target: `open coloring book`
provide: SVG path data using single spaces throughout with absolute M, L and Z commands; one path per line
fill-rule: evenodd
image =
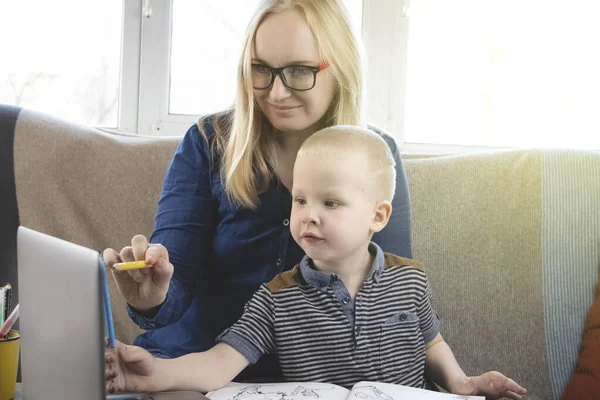
M 311 382 L 291 383 L 237 383 L 233 382 L 221 389 L 211 392 L 206 395 L 211 400 L 343 400 L 486 400 L 480 396 L 464 396 L 430 391 L 399 385 L 371 382 L 360 382 L 354 385 L 351 390 L 332 384 Z

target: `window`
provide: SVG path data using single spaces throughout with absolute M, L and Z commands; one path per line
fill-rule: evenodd
M 198 1 L 190 0 L 145 0 L 138 13 L 133 2 L 125 2 L 125 13 L 131 8 L 131 15 L 143 15 L 138 21 L 139 29 L 132 29 L 132 35 L 126 35 L 124 42 L 124 61 L 135 48 L 136 41 L 127 39 L 139 31 L 141 44 L 138 95 L 130 96 L 121 109 L 125 111 L 120 118 L 119 130 L 154 135 L 181 135 L 201 115 L 225 109 L 234 102 L 237 63 L 246 26 L 260 0 L 249 0 Z M 347 7 L 353 24 L 358 31 L 362 17 L 363 0 L 342 0 Z M 135 77 L 135 64 L 124 69 L 123 82 L 132 82 Z M 125 26 L 134 25 L 134 21 L 129 21 L 126 14 Z M 130 115 L 131 110 L 138 110 L 137 115 Z
M 362 34 L 368 58 L 366 115 L 368 120 L 395 135 L 404 151 L 460 151 L 490 147 L 550 147 L 600 149 L 600 64 L 600 52 L 595 51 L 600 28 L 593 18 L 600 13 L 600 3 L 587 0 L 574 0 L 568 3 L 537 0 L 459 0 L 451 2 L 436 0 L 343 0 L 356 30 Z M 126 132 L 160 135 L 180 135 L 201 115 L 224 109 L 234 101 L 237 62 L 245 27 L 259 0 L 154 0 L 87 2 L 72 0 L 8 2 L 0 16 L 0 33 L 5 39 L 0 46 L 5 56 L 0 64 L 0 102 L 27 107 L 85 124 L 109 127 Z
M 182 114 L 197 115 L 219 111 L 231 106 L 234 99 L 238 61 L 246 26 L 259 3 L 259 0 L 221 0 L 217 1 L 173 0 L 169 97 L 168 114 Z M 362 0 L 344 0 L 356 30 L 361 28 Z
M 533 0 L 460 0 L 451 2 L 436 0 L 411 1 L 409 17 L 405 105 L 396 113 L 404 113 L 404 142 L 415 143 L 489 146 L 559 147 L 566 148 L 600 149 L 600 54 L 597 50 L 600 26 L 597 22 L 600 4 L 587 0 L 575 0 L 568 2 Z
M 109 0 L 93 2 L 72 0 L 31 0 L 27 1 L 11 1 L 3 3 L 0 21 L 0 35 L 3 39 L 0 48 L 2 59 L 0 63 L 0 102 L 34 109 L 80 123 L 108 127 L 117 127 L 121 42 L 122 0 Z
M 193 0 L 173 0 L 173 22 L 171 44 L 169 114 L 188 114 L 193 115 L 210 113 L 223 110 L 231 106 L 235 92 L 237 65 L 245 28 L 259 2 L 255 0 L 222 0 L 209 2 Z M 229 11 L 235 9 L 235 14 Z

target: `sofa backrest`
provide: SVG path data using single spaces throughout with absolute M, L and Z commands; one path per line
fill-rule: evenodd
M 565 386 L 577 355 L 583 321 L 592 301 L 600 257 L 600 153 L 580 151 L 520 150 L 462 155 L 403 155 L 411 192 L 414 257 L 424 263 L 432 287 L 436 310 L 442 319 L 442 332 L 467 375 L 497 369 L 529 389 L 528 399 L 557 399 Z M 150 236 L 164 173 L 181 137 L 166 138 L 118 135 L 71 123 L 28 110 L 22 110 L 16 125 L 14 141 L 14 166 L 20 224 L 98 250 L 108 247 L 120 249 L 138 232 Z M 117 338 L 130 343 L 140 331 L 130 321 L 111 279 L 110 285 Z
M 585 316 L 591 305 L 600 262 L 600 152 L 542 150 L 521 150 L 465 155 L 432 157 L 404 156 L 411 191 L 414 257 L 423 262 L 432 285 L 436 308 L 442 319 L 442 332 L 467 374 L 478 374 L 491 369 L 499 370 L 531 389 L 529 398 L 552 399 L 562 393 L 575 363 Z
M 153 229 L 154 215 L 166 169 L 181 138 L 171 137 L 144 137 L 136 135 L 121 135 L 105 132 L 98 129 L 72 123 L 25 109 L 20 112 L 14 135 L 14 162 L 17 199 L 21 225 L 100 251 L 108 247 L 119 250 L 130 242 L 133 235 L 140 233 L 149 237 Z M 112 276 L 108 274 L 110 291 L 117 337 L 130 344 L 134 337 L 142 331 L 129 320 L 124 302 L 116 290 Z

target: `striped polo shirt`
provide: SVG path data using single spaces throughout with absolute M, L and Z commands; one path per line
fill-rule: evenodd
M 232 346 L 247 358 L 250 363 L 255 363 L 264 353 L 277 353 L 284 378 L 288 381 L 312 381 L 327 382 L 349 387 L 362 379 L 424 388 L 425 343 L 433 339 L 439 331 L 439 320 L 433 309 L 429 283 L 421 265 L 416 261 L 385 253 L 372 241 L 368 249 L 375 257 L 369 275 L 353 300 L 338 275 L 316 270 L 307 256 L 291 270 L 280 274 L 267 284 L 263 284 L 246 305 L 242 317 L 231 327 L 223 332 L 216 340 Z

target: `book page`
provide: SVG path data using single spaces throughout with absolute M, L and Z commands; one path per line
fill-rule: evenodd
M 479 396 L 467 396 L 444 393 L 415 388 L 411 387 L 392 384 L 372 382 L 359 382 L 353 386 L 353 388 L 347 400 L 438 400 L 485 400 L 485 397 Z
M 313 382 L 302 382 L 296 383 L 292 382 L 280 383 L 237 383 L 233 382 L 221 389 L 207 393 L 206 396 L 212 400 L 346 400 L 348 396 L 349 391 L 342 387 L 332 384 Z

